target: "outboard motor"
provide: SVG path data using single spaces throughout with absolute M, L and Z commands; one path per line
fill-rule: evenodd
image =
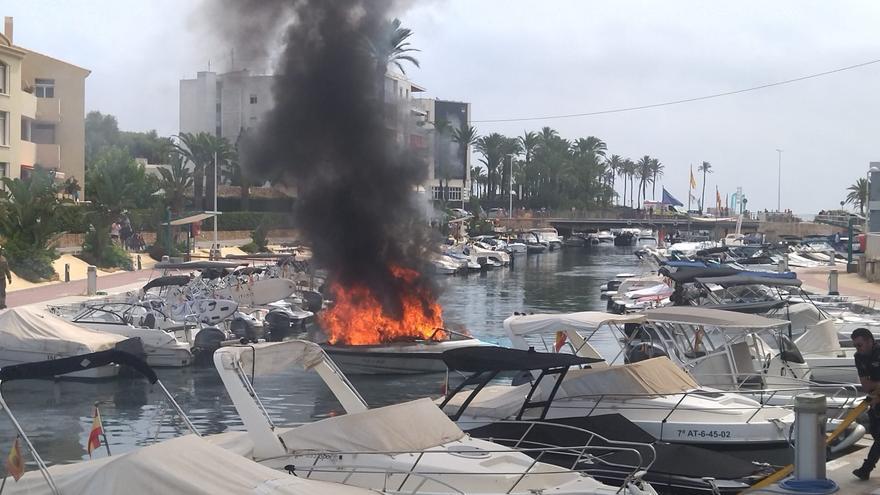
M 233 316 L 230 322 L 230 330 L 237 339 L 255 342 L 264 337 L 264 327 L 262 321 L 250 315 L 236 311 Z
M 264 329 L 267 340 L 276 342 L 281 341 L 294 334 L 303 331 L 307 322 L 313 319 L 313 313 L 308 311 L 294 311 L 288 308 L 274 308 L 266 315 L 264 323 Z
M 305 303 L 305 309 L 313 313 L 317 313 L 323 309 L 323 303 L 324 299 L 320 292 L 308 290 L 304 290 L 302 293 L 302 298 Z
M 215 327 L 206 327 L 198 331 L 195 336 L 192 351 L 194 358 L 194 363 L 198 365 L 213 365 L 213 353 L 222 346 L 222 342 L 228 339 L 225 332 L 219 328 Z

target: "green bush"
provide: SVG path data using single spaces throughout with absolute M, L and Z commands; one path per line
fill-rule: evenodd
M 4 247 L 4 251 L 8 260 L 11 270 L 18 276 L 30 282 L 37 283 L 50 280 L 57 280 L 58 277 L 52 264 L 54 260 L 58 257 L 57 253 L 51 249 L 34 249 L 31 247 L 22 247 L 14 242 L 8 242 Z
M 88 231 L 89 222 L 86 217 L 86 209 L 85 205 L 68 203 L 63 205 L 56 210 L 56 222 L 58 231 L 72 233 L 84 233 Z
M 133 270 L 133 264 L 130 256 L 122 247 L 109 242 L 105 244 L 102 255 L 98 256 L 96 250 L 99 243 L 96 242 L 98 233 L 93 230 L 86 234 L 81 255 L 79 257 L 88 263 L 101 268 L 121 268 L 129 271 Z
M 218 216 L 218 229 L 226 231 L 233 230 L 252 230 L 255 225 L 264 225 L 267 229 L 278 228 L 290 228 L 294 226 L 291 214 L 268 212 L 254 212 L 243 211 L 239 212 L 224 212 Z M 211 221 L 208 219 L 207 224 L 212 225 Z

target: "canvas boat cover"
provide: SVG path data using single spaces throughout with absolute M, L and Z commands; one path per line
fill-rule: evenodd
M 658 357 L 635 363 L 596 369 L 572 369 L 566 376 L 557 394 L 557 398 L 606 395 L 670 395 L 700 388 L 693 378 L 665 357 Z
M 60 492 L 66 494 L 111 495 L 121 494 L 132 495 L 170 494 L 181 495 L 369 495 L 377 492 L 360 488 L 299 478 L 264 466 L 191 435 L 169 440 L 123 454 L 72 464 L 52 466 L 49 470 Z M 17 482 L 7 482 L 3 493 L 11 495 L 51 495 L 52 491 L 39 471 L 34 470 L 27 473 Z
M 671 306 L 647 310 L 643 313 L 648 322 L 656 322 L 675 323 L 689 325 L 703 325 L 716 327 L 731 328 L 757 329 L 770 328 L 789 325 L 787 321 L 772 319 L 756 315 L 708 308 L 685 306 Z
M 118 342 L 125 341 L 126 337 L 88 329 L 67 321 L 48 312 L 27 307 L 18 307 L 0 311 L 0 349 L 11 351 L 22 351 L 42 353 L 48 355 L 66 356 L 90 353 L 114 348 Z
M 148 283 L 143 286 L 142 291 L 145 292 L 153 288 L 159 287 L 176 286 L 183 286 L 188 284 L 193 279 L 188 275 L 176 275 L 174 276 L 169 276 L 159 277 L 149 281 Z
M 420 451 L 458 440 L 466 434 L 453 422 L 427 397 L 413 401 L 334 417 L 302 425 L 278 435 L 291 452 L 312 451 L 360 452 L 403 452 Z
M 613 324 L 642 323 L 646 320 L 644 315 L 636 314 L 619 315 L 601 312 L 589 311 L 573 313 L 553 314 L 539 314 L 519 316 L 515 315 L 506 319 L 503 324 L 505 329 L 512 335 L 549 334 L 559 331 L 573 330 L 578 331 L 599 329 L 602 325 Z
M 688 283 L 692 282 L 697 278 L 703 278 L 727 276 L 739 274 L 740 271 L 732 268 L 722 267 L 710 268 L 681 268 L 674 272 L 669 274 L 668 277 L 678 283 Z
M 793 342 L 801 352 L 812 357 L 840 357 L 841 348 L 837 332 L 837 327 L 832 319 L 824 319 L 817 323 L 808 327 L 806 331 Z M 852 364 L 851 360 L 848 364 Z
M 240 362 L 243 370 L 249 375 L 263 375 L 281 372 L 294 367 L 309 370 L 324 360 L 325 353 L 318 344 L 301 340 L 288 340 L 290 341 L 252 344 L 240 346 L 229 346 L 218 349 L 215 353 L 220 353 Z

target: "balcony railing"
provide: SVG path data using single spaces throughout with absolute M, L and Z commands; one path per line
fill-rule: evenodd
M 61 123 L 61 111 L 60 107 L 61 103 L 59 98 L 36 98 L 36 120 L 43 122 L 57 123 Z

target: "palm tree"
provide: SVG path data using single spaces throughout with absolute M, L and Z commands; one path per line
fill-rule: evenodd
M 374 62 L 377 80 L 377 88 L 380 101 L 384 101 L 384 90 L 385 76 L 389 64 L 393 64 L 405 75 L 404 61 L 412 64 L 418 68 L 420 65 L 418 60 L 408 53 L 418 52 L 418 49 L 412 48 L 408 40 L 413 33 L 410 29 L 401 27 L 401 21 L 396 18 L 386 23 L 373 38 L 366 38 L 367 49 Z
M 531 197 L 533 192 L 532 188 L 534 185 L 532 180 L 535 175 L 532 164 L 536 150 L 539 144 L 539 140 L 538 135 L 534 132 L 528 132 L 524 131 L 522 136 L 518 137 L 524 157 L 524 161 L 520 163 L 521 168 L 522 182 L 524 186 L 523 193 L 523 197 Z
M 610 173 L 609 180 L 610 178 L 610 184 L 612 191 L 612 196 L 614 195 L 615 183 L 615 178 L 618 173 L 620 173 L 623 164 L 623 160 L 621 156 L 614 154 L 605 162 L 608 168 Z M 624 186 L 626 184 L 624 180 Z
M 179 216 L 183 213 L 185 205 L 186 192 L 193 184 L 193 175 L 186 167 L 184 157 L 178 153 L 174 153 L 171 157 L 168 169 L 164 167 L 159 167 L 158 170 L 161 176 L 160 185 L 164 192 L 165 197 L 175 214 Z
M 452 141 L 459 145 L 460 156 L 464 157 L 462 165 L 463 173 L 462 177 L 464 178 L 468 177 L 467 171 L 468 163 L 467 156 L 468 158 L 470 152 L 469 147 L 475 145 L 479 137 L 476 128 L 469 125 L 463 124 L 460 128 L 454 129 L 452 135 Z M 462 195 L 462 201 L 464 201 L 464 195 Z
M 650 181 L 652 176 L 651 165 L 652 158 L 645 154 L 637 163 L 636 173 L 640 180 L 639 194 L 642 199 L 646 199 L 646 184 Z M 641 205 L 642 201 L 640 200 L 638 204 Z
M 502 149 L 505 137 L 498 133 L 493 133 L 489 135 L 481 137 L 477 140 L 476 147 L 477 151 L 483 155 L 481 162 L 486 166 L 487 172 L 487 195 L 490 200 L 494 199 L 496 187 L 496 179 L 498 168 L 502 163 L 503 157 L 503 151 Z
M 227 139 L 204 132 L 196 134 L 190 133 L 182 133 L 177 136 L 178 141 L 175 145 L 176 150 L 188 161 L 193 164 L 194 190 L 194 208 L 199 209 L 207 209 L 206 198 L 213 198 L 214 188 L 214 171 L 215 153 L 218 166 L 222 168 L 232 158 L 235 153 Z M 202 193 L 207 188 L 206 194 Z M 209 207 L 213 209 L 213 204 Z
M 477 185 L 476 190 L 476 196 L 480 198 L 481 187 L 486 181 L 487 176 L 483 167 L 475 166 L 471 168 L 470 174 L 472 183 Z M 470 190 L 474 191 L 473 184 Z
M 703 177 L 702 192 L 700 206 L 699 210 L 701 214 L 703 211 L 703 206 L 705 198 L 706 176 L 709 173 L 711 173 L 711 165 L 708 161 L 703 161 L 701 165 L 698 168 L 698 172 L 701 171 L 703 172 Z
M 864 215 L 864 207 L 868 204 L 869 190 L 869 181 L 865 178 L 859 178 L 855 183 L 847 188 L 848 193 L 845 199 L 845 203 L 854 205 L 858 207 L 861 215 Z
M 633 195 L 634 185 L 633 180 L 637 170 L 637 165 L 632 160 L 627 158 L 624 162 L 623 171 L 624 169 L 624 178 L 629 177 L 630 206 L 631 208 L 634 207 Z M 624 197 L 627 191 L 625 189 Z M 624 198 L 624 204 L 625 202 L 625 197 Z
M 572 151 L 580 156 L 592 155 L 604 157 L 607 149 L 606 143 L 599 138 L 592 136 L 585 138 L 580 138 L 574 142 Z
M 653 176 L 652 181 L 652 199 L 656 199 L 656 187 L 657 179 L 662 177 L 664 174 L 664 165 L 661 164 L 658 159 L 654 158 L 651 162 L 651 171 Z

